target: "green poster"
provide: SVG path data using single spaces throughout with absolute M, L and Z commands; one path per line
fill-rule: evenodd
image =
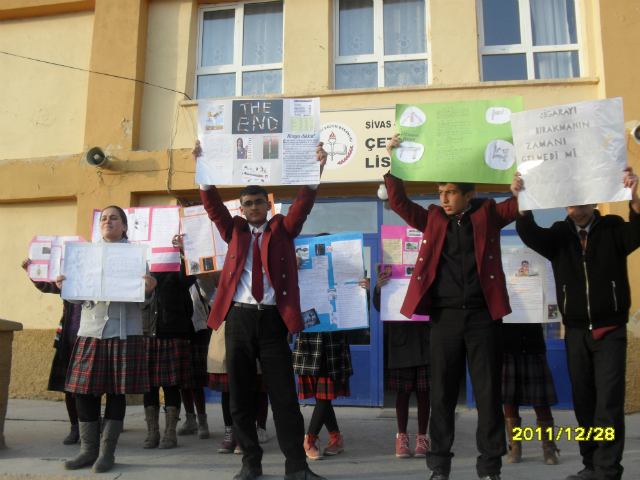
M 405 180 L 416 181 L 457 182 L 504 184 L 511 184 L 516 167 L 510 119 L 510 114 L 523 111 L 522 96 L 502 99 L 442 103 L 408 104 L 396 104 L 395 126 L 402 142 L 400 147 L 393 152 L 391 170 L 392 174 Z

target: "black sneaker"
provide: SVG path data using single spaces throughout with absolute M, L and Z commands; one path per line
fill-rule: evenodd
M 576 474 L 568 476 L 565 480 L 597 480 L 597 476 L 595 471 L 585 468 Z

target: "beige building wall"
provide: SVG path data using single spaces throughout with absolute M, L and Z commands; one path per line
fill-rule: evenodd
M 5 55 L 0 55 L 0 143 L 0 159 L 18 159 L 72 154 L 83 151 L 88 81 L 89 73 Z M 93 11 L 59 15 L 0 21 L 0 50 L 32 58 L 84 69 L 89 68 L 93 30 Z

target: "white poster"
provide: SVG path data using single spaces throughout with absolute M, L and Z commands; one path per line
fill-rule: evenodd
M 622 169 L 627 166 L 626 142 L 622 98 L 613 98 L 576 103 L 527 111 L 513 114 L 511 120 L 518 170 L 522 175 L 525 188 L 519 195 L 519 210 L 531 210 L 631 200 L 630 189 L 623 188 L 622 181 L 624 175 Z
M 320 138 L 320 98 L 304 99 L 257 99 L 200 101 L 198 112 L 198 137 L 201 143 L 202 155 L 197 161 L 195 183 L 221 185 L 306 185 L 319 183 L 320 171 L 315 152 Z

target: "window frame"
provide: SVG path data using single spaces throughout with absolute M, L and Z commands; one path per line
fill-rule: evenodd
M 535 78 L 535 66 L 534 53 L 547 53 L 577 51 L 580 74 L 578 78 L 585 77 L 583 53 L 581 10 L 581 0 L 574 0 L 576 20 L 576 30 L 577 44 L 533 46 L 533 38 L 531 22 L 530 0 L 518 0 L 519 11 L 521 43 L 516 45 L 485 46 L 483 7 L 483 0 L 476 0 L 476 4 L 478 23 L 479 60 L 480 78 L 484 83 L 483 61 L 482 57 L 486 55 L 521 54 L 526 54 L 527 80 L 545 80 Z
M 378 76 L 377 87 L 381 88 L 385 87 L 385 77 L 384 62 L 391 62 L 423 60 L 427 62 L 427 85 L 432 84 L 432 69 L 430 51 L 430 44 L 429 33 L 431 30 L 429 8 L 430 4 L 429 0 L 425 0 L 425 15 L 426 49 L 425 53 L 419 54 L 411 54 L 389 55 L 384 55 L 384 21 L 383 0 L 373 0 L 374 20 L 374 30 L 373 34 L 374 42 L 374 54 L 340 56 L 340 52 L 339 33 L 340 29 L 339 8 L 340 0 L 334 0 L 333 25 L 333 89 L 336 90 L 336 67 L 339 65 L 377 63 L 377 70 Z
M 198 9 L 198 18 L 195 73 L 194 78 L 194 87 L 195 97 L 198 98 L 198 77 L 216 74 L 235 73 L 235 97 L 243 96 L 243 73 L 247 72 L 277 70 L 281 70 L 283 79 L 282 83 L 284 86 L 284 75 L 283 62 L 266 64 L 243 65 L 244 17 L 244 6 L 248 4 L 259 3 L 281 2 L 283 6 L 283 58 L 285 46 L 284 36 L 285 24 L 285 15 L 284 0 L 245 0 L 247 1 L 202 5 Z M 233 64 L 202 67 L 202 47 L 204 27 L 204 14 L 209 11 L 235 10 L 234 25 L 234 41 Z

